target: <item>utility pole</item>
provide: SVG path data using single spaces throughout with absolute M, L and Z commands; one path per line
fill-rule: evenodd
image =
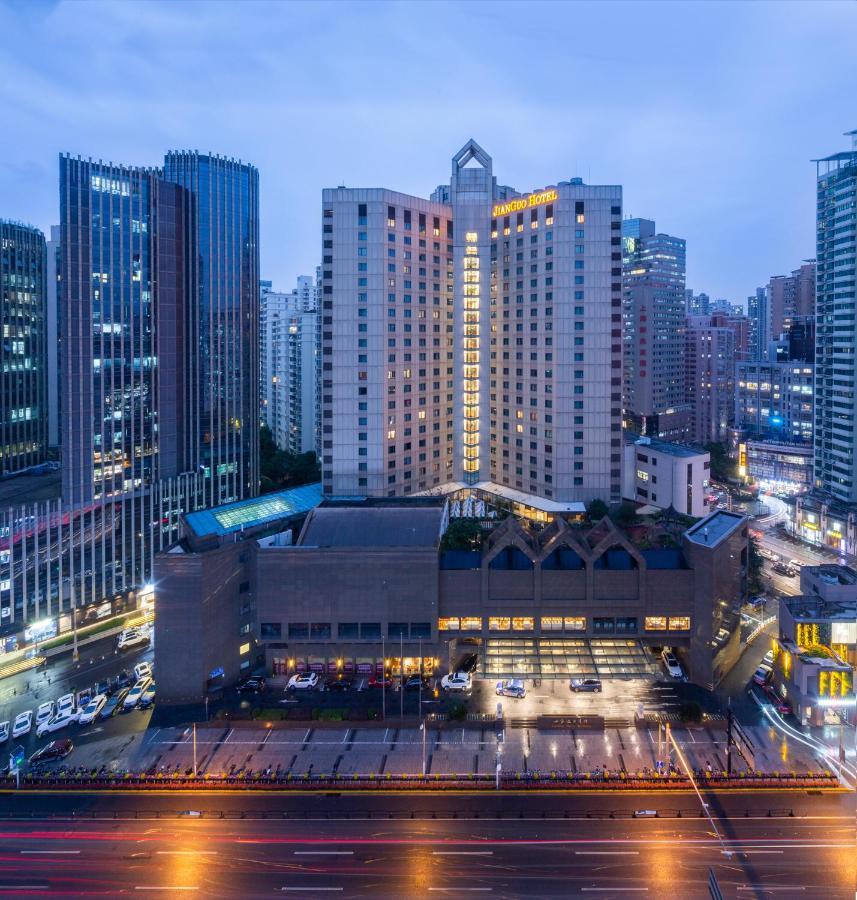
M 382 720 L 386 720 L 386 705 L 385 697 L 386 667 L 385 640 L 383 633 L 382 632 L 382 710 Z
M 197 752 L 196 729 L 196 724 L 194 721 L 193 726 L 193 774 L 195 779 L 197 776 Z
M 404 715 L 404 668 L 403 645 L 403 634 L 400 629 L 400 719 L 403 719 Z
M 733 719 L 733 714 L 731 708 L 731 696 L 727 703 L 727 745 L 726 749 L 727 767 L 727 776 L 731 776 L 732 772 L 732 751 L 733 737 L 732 733 Z

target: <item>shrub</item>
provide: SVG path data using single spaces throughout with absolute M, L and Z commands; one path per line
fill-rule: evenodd
M 453 721 L 461 721 L 465 719 L 467 711 L 465 703 L 461 702 L 457 702 L 449 707 L 447 715 L 448 720 Z
M 694 701 L 690 701 L 680 705 L 678 712 L 679 717 L 682 722 L 688 722 L 697 723 L 702 721 L 703 716 L 703 712 L 700 704 Z

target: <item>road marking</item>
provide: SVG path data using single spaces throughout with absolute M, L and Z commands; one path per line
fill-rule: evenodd
M 16 892 L 32 890 L 45 891 L 49 890 L 49 884 L 31 885 L 22 885 L 18 884 L 12 885 L 4 885 L 0 884 L 0 891 L 5 891 Z
M 344 855 L 353 855 L 355 851 L 294 851 L 294 855 L 300 855 L 304 856 L 315 855 L 333 856 Z
M 782 854 L 785 852 L 782 850 L 776 850 L 754 849 L 749 849 L 745 850 L 737 850 L 733 852 L 744 854 Z
M 281 892 L 302 892 L 300 893 L 311 891 L 324 891 L 339 892 L 344 889 L 341 887 L 295 887 L 287 886 L 285 887 L 281 887 Z
M 648 887 L 584 887 L 580 889 L 583 892 L 606 892 L 625 891 L 644 892 L 648 892 Z
M 639 851 L 575 851 L 575 855 L 639 855 Z
M 190 856 L 205 855 L 215 855 L 217 851 L 200 851 L 178 850 L 160 850 L 156 851 L 156 855 L 186 855 Z
M 453 888 L 437 887 L 429 887 L 428 892 L 442 892 L 446 893 L 453 892 L 457 893 L 466 892 L 491 892 L 493 889 L 489 887 L 457 887 Z
M 56 854 L 75 855 L 80 854 L 81 850 L 20 850 L 21 854 L 33 855 Z
M 450 856 L 454 856 L 458 855 L 467 856 L 482 856 L 493 855 L 493 851 L 433 851 L 431 855 Z
M 198 886 L 135 886 L 135 891 L 198 891 Z
M 743 885 L 737 885 L 737 891 L 759 891 L 763 892 L 786 891 L 806 891 L 806 886 L 781 886 Z

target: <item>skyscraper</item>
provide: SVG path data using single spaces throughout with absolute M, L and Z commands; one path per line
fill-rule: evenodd
M 47 327 L 47 361 L 48 447 L 59 449 L 60 443 L 60 428 L 62 368 L 61 335 L 58 274 L 61 269 L 60 226 L 51 226 L 50 239 L 47 243 L 47 308 L 46 315 Z
M 2 340 L 0 344 L 0 473 L 7 475 L 43 461 L 47 446 L 47 404 L 46 275 L 46 245 L 43 233 L 36 228 L 11 221 L 0 220 L 0 318 L 2 322 Z
M 698 443 L 725 442 L 728 427 L 732 421 L 734 413 L 735 333 L 731 328 L 712 325 L 711 317 L 688 317 L 686 337 L 687 343 L 687 376 L 686 395 L 691 407 L 691 440 Z
M 817 160 L 817 235 L 815 433 L 815 485 L 842 502 L 857 503 L 857 363 L 857 332 L 855 328 L 855 307 L 857 303 L 857 219 L 853 210 L 857 191 L 857 130 L 848 133 L 852 141 L 851 149 Z
M 263 417 L 279 448 L 292 453 L 302 453 L 317 450 L 318 431 L 317 386 L 319 354 L 317 291 L 312 276 L 299 276 L 296 288 L 287 293 L 267 289 L 264 281 L 261 296 L 260 331 L 260 350 L 262 381 L 262 407 Z
M 182 150 L 166 154 L 163 175 L 164 180 L 182 186 L 184 252 L 193 263 L 185 266 L 182 274 L 186 307 L 184 341 L 186 346 L 184 392 L 179 401 L 185 428 L 183 449 L 190 469 L 203 472 L 210 490 L 205 500 L 212 505 L 256 494 L 258 487 L 258 385 L 259 245 L 258 172 L 253 166 L 220 156 Z
M 472 140 L 453 157 L 451 180 L 426 200 L 383 189 L 328 189 L 323 192 L 322 339 L 322 471 L 325 494 L 397 495 L 440 490 L 469 490 L 500 494 L 523 507 L 544 511 L 549 503 L 618 498 L 621 486 L 621 189 L 617 186 L 587 186 L 578 178 L 522 195 L 496 182 L 490 156 Z
M 775 341 L 790 330 L 792 320 L 799 317 L 813 316 L 815 312 L 815 294 L 816 266 L 814 261 L 808 261 L 787 276 L 772 276 L 767 289 L 769 325 L 769 341 Z
M 758 287 L 753 295 L 747 297 L 747 302 L 749 325 L 749 359 L 755 361 L 764 359 L 770 339 L 770 320 L 767 287 Z
M 636 433 L 671 440 L 680 440 L 688 436 L 689 410 L 685 397 L 685 302 L 686 245 L 684 239 L 656 232 L 655 221 L 633 218 L 622 221 L 623 261 L 623 402 L 625 427 Z

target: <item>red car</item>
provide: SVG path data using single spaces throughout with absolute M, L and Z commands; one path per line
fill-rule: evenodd
M 792 711 L 790 704 L 780 696 L 772 685 L 766 684 L 763 689 L 765 694 L 780 715 L 789 715 Z
M 387 677 L 383 680 L 381 676 L 374 675 L 368 681 L 368 687 L 381 689 L 382 685 L 386 689 L 392 688 L 393 684 L 393 680 L 391 677 Z

